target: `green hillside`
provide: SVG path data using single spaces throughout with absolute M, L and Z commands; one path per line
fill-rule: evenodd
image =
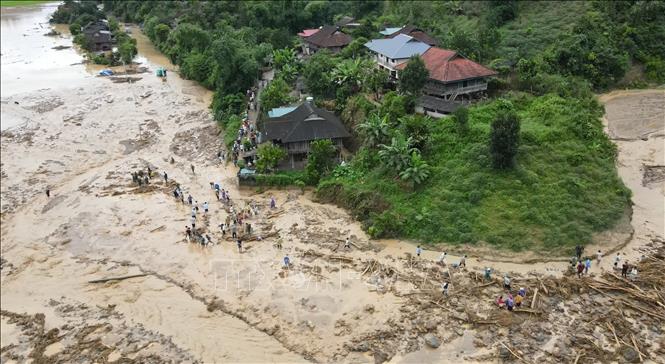
M 229 130 L 224 140 L 230 145 L 246 102 L 244 91 L 254 85 L 263 67 L 272 66 L 277 75 L 262 97 L 262 102 L 276 106 L 291 102 L 288 93 L 299 77 L 318 104 L 336 112 L 354 134 L 349 146 L 354 155 L 347 166 L 334 167 L 326 161 L 325 144 L 309 156 L 311 166 L 301 173 L 265 175 L 265 183 L 313 185 L 321 199 L 347 207 L 375 237 L 406 237 L 427 242 L 472 243 L 483 242 L 511 249 L 547 249 L 590 242 L 591 233 L 612 227 L 629 205 L 629 193 L 616 175 L 614 146 L 603 133 L 600 121 L 602 111 L 593 94 L 625 84 L 641 87 L 665 82 L 665 1 L 352 1 L 134 1 L 102 0 L 105 11 L 123 21 L 141 23 L 147 36 L 179 67 L 182 75 L 216 91 L 211 107 L 221 126 Z M 468 121 L 463 112 L 454 117 L 436 120 L 414 115 L 414 101 L 419 92 L 417 81 L 395 93 L 388 90 L 382 77 L 365 55 L 363 44 L 386 26 L 416 25 L 438 40 L 442 48 L 454 49 L 474 61 L 490 66 L 501 74 L 490 83 L 489 99 L 468 108 Z M 337 56 L 321 52 L 303 62 L 294 55 L 299 46 L 298 31 L 333 23 L 343 16 L 354 16 L 360 27 L 346 30 L 356 40 Z M 629 82 L 623 79 L 629 69 L 638 70 Z

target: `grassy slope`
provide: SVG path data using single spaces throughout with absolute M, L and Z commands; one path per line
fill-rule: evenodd
M 539 53 L 552 44 L 565 32 L 570 30 L 581 16 L 592 7 L 589 2 L 573 1 L 526 1 L 519 3 L 517 19 L 507 23 L 500 28 L 501 38 L 501 44 L 498 50 L 499 57 L 516 61 L 520 58 L 529 58 Z
M 390 207 L 380 214 L 371 214 L 365 223 L 387 236 L 396 235 L 433 243 L 440 242 L 460 243 L 484 241 L 497 246 L 517 250 L 528 248 L 546 250 L 590 241 L 592 232 L 611 227 L 627 206 L 629 193 L 617 176 L 613 158 L 614 147 L 603 133 L 599 119 L 600 111 L 578 101 L 548 96 L 523 100 L 515 103 L 522 122 L 522 143 L 519 150 L 518 167 L 512 171 L 496 172 L 490 166 L 488 144 L 490 124 L 496 114 L 497 102 L 472 108 L 470 118 L 471 131 L 465 136 L 459 136 L 450 119 L 434 120 L 433 137 L 426 155 L 434 173 L 427 183 L 415 192 L 395 181 L 390 174 L 378 168 L 366 172 L 354 165 L 358 178 L 346 177 L 329 180 L 322 184 L 319 195 L 337 201 L 356 212 L 365 205 L 384 206 L 371 199 L 384 199 Z M 588 139 L 581 138 L 574 131 L 576 125 L 587 125 L 580 129 L 593 135 Z M 339 184 L 343 186 L 343 192 L 331 187 Z
M 52 0 L 0 0 L 0 6 L 3 7 L 7 7 L 24 6 L 40 4 L 52 2 L 55 2 Z

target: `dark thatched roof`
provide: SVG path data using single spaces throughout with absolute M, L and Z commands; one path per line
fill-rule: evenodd
M 387 36 L 387 38 L 393 38 L 400 34 L 408 35 L 418 40 L 431 46 L 437 46 L 438 42 L 433 38 L 421 29 L 415 26 L 411 25 L 406 25 L 396 32 Z
M 305 37 L 305 41 L 314 45 L 321 48 L 343 47 L 347 45 L 352 42 L 352 37 L 341 31 L 338 27 L 334 26 L 327 25 L 322 27 L 319 31 L 306 38 Z
M 276 141 L 283 143 L 289 143 L 305 141 L 310 141 L 322 139 L 333 139 L 350 137 L 350 135 L 341 122 L 334 114 L 324 109 L 319 108 L 308 102 L 305 102 L 294 110 L 279 117 L 268 119 L 264 125 L 264 132 L 267 140 Z

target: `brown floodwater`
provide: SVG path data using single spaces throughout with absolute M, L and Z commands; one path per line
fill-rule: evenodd
M 1 36 L 1 91 L 2 99 L 12 95 L 44 89 L 55 89 L 65 87 L 69 88 L 83 84 L 94 76 L 90 73 L 80 64 L 83 58 L 74 48 L 69 48 L 57 50 L 53 47 L 72 47 L 72 38 L 67 36 L 45 36 L 51 29 L 48 19 L 57 7 L 58 3 L 48 3 L 40 5 L 16 7 L 2 7 L 1 12 L 0 30 Z M 56 29 L 61 32 L 68 31 L 67 26 L 57 26 Z M 9 127 L 3 119 L 2 129 Z

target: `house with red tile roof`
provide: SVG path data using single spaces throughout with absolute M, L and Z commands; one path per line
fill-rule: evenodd
M 298 36 L 302 38 L 306 38 L 312 35 L 320 30 L 321 29 L 315 28 L 317 29 L 305 29 L 301 32 L 297 33 Z
M 422 91 L 422 96 L 419 103 L 425 113 L 437 116 L 451 113 L 459 106 L 456 101 L 462 99 L 471 99 L 480 95 L 487 90 L 488 78 L 496 75 L 496 72 L 464 57 L 455 51 L 435 47 L 431 47 L 420 56 L 429 72 L 429 79 Z M 406 67 L 407 62 L 395 66 L 398 72 Z

